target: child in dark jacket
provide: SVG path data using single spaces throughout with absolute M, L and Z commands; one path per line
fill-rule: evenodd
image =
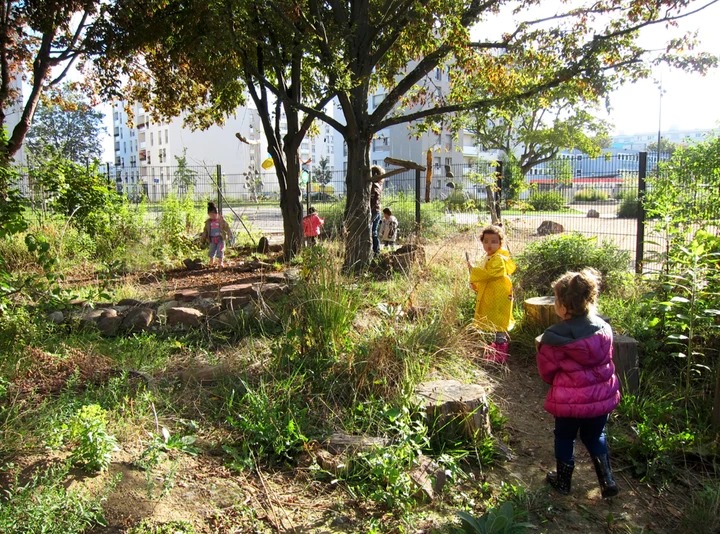
M 574 446 L 577 433 L 593 459 L 603 499 L 617 495 L 618 489 L 611 470 L 605 433 L 608 417 L 620 401 L 619 383 L 612 358 L 613 348 L 613 334 L 610 326 L 594 313 L 599 290 L 600 274 L 592 268 L 578 272 L 567 272 L 553 283 L 556 313 L 563 321 L 548 328 L 542 336 L 537 355 L 537 363 L 540 375 L 550 386 L 544 408 L 555 417 L 555 453 L 558 471 L 547 474 L 547 482 L 561 494 L 569 494 L 574 466 Z

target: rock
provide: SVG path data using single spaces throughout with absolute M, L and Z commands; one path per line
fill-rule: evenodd
M 173 307 L 167 309 L 167 317 L 166 324 L 170 327 L 178 326 L 189 327 L 197 327 L 201 325 L 205 316 L 203 312 L 194 308 L 186 307 Z
M 588 209 L 587 216 L 589 218 L 599 218 L 600 216 L 599 212 L 598 211 L 594 209 L 590 209 L 589 211 Z
M 156 315 L 154 310 L 150 308 L 139 307 L 130 309 L 122 322 L 121 327 L 123 331 L 134 332 L 147 330 L 153 323 Z
M 546 220 L 541 223 L 537 230 L 537 235 L 541 236 L 558 234 L 564 232 L 564 227 L 560 224 L 552 221 Z
M 200 297 L 200 291 L 193 289 L 184 289 L 175 293 L 173 299 L 180 302 L 189 302 L 194 300 Z
M 383 447 L 388 444 L 388 440 L 384 438 L 360 435 L 352 435 L 341 432 L 335 432 L 327 439 L 325 444 L 327 449 L 334 454 L 341 454 L 350 451 L 354 452 L 363 451 L 367 451 L 375 447 Z
M 265 301 L 274 301 L 276 300 L 288 292 L 289 288 L 287 285 L 275 283 L 267 283 L 263 284 L 259 284 L 255 287 L 257 294 L 261 296 Z
M 202 296 L 192 301 L 192 307 L 197 309 L 205 313 L 206 313 L 218 304 L 215 299 Z
M 127 298 L 120 300 L 117 304 L 118 306 L 122 306 L 135 307 L 143 305 L 143 302 L 140 301 L 136 299 L 128 298 Z
M 91 324 L 89 323 L 95 324 L 102 315 L 105 309 L 92 309 L 84 313 L 80 319 L 81 323 L 86 324 Z
M 335 455 L 324 449 L 315 450 L 314 456 L 317 463 L 322 469 L 334 475 L 336 475 L 344 469 L 346 468 L 347 464 L 346 458 L 339 455 Z
M 241 310 L 251 302 L 251 298 L 248 294 L 243 296 L 230 296 L 222 298 L 222 304 L 223 308 L 232 312 L 239 311 Z
M 234 284 L 222 287 L 219 291 L 219 295 L 221 299 L 225 297 L 235 296 L 236 297 L 246 296 L 250 298 L 255 297 L 257 293 L 256 289 L 252 283 L 242 283 L 240 284 Z
M 47 315 L 47 319 L 54 324 L 58 325 L 63 323 L 65 318 L 64 319 L 64 315 L 62 311 L 57 310 L 52 312 Z
M 123 317 L 119 316 L 116 311 L 114 315 L 110 314 L 101 316 L 96 325 L 101 334 L 107 337 L 113 337 L 117 335 L 123 322 Z
M 447 481 L 445 470 L 431 458 L 421 454 L 417 460 L 417 465 L 414 466 L 410 473 L 410 477 L 418 487 L 418 498 L 423 496 L 432 501 L 437 493 L 441 492 Z
M 218 330 L 228 330 L 234 328 L 238 323 L 238 319 L 235 312 L 229 311 L 225 311 L 208 319 L 208 324 L 211 329 Z
M 284 277 L 288 283 L 293 284 L 299 282 L 301 277 L 300 272 L 300 267 L 290 267 L 284 271 Z

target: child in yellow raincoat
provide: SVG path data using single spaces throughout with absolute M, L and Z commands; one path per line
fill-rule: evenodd
M 508 251 L 502 248 L 504 237 L 502 228 L 492 225 L 484 228 L 481 234 L 481 242 L 486 255 L 477 265 L 473 265 L 467 256 L 467 264 L 470 275 L 470 285 L 477 294 L 474 321 L 476 327 L 483 331 L 495 331 L 495 338 L 486 354 L 486 358 L 503 364 L 508 360 L 509 339 L 508 332 L 514 325 L 512 314 L 513 296 L 513 290 L 510 275 L 516 270 L 516 266 Z

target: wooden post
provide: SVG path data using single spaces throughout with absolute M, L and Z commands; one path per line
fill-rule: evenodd
M 625 393 L 636 394 L 639 388 L 639 343 L 634 338 L 622 335 L 614 336 L 613 343 L 613 361 L 616 373 L 620 381 L 622 390 Z M 538 335 L 535 339 L 535 347 L 537 352 L 543 335 Z
M 554 296 L 545 296 L 541 297 L 535 297 L 525 300 L 523 305 L 524 307 L 526 320 L 529 325 L 545 330 L 549 326 L 561 321 L 555 312 L 554 304 L 555 300 Z

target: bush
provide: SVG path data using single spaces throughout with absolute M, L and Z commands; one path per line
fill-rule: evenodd
M 606 201 L 610 196 L 605 192 L 600 190 L 594 189 L 584 189 L 576 192 L 574 196 L 574 200 L 580 202 Z
M 564 196 L 558 192 L 551 191 L 549 192 L 536 192 L 530 195 L 528 202 L 533 208 L 536 211 L 556 211 L 562 209 L 566 203 Z
M 617 218 L 634 219 L 638 218 L 640 206 L 638 197 L 631 197 L 629 198 L 623 198 L 620 205 L 618 209 Z
M 558 277 L 568 271 L 576 271 L 586 267 L 593 267 L 603 274 L 606 290 L 609 279 L 607 275 L 618 271 L 625 272 L 630 264 L 629 252 L 620 250 L 614 243 L 606 241 L 598 245 L 595 237 L 591 238 L 575 233 L 554 236 L 529 244 L 517 259 L 519 275 L 517 279 L 519 285 L 525 292 L 540 294 L 552 294 L 551 283 Z

